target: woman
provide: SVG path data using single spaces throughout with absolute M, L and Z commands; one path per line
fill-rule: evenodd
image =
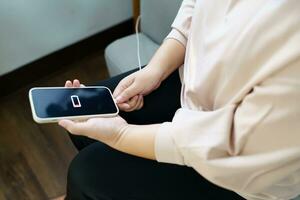
M 249 199 L 288 199 L 296 197 L 300 192 L 300 68 L 300 0 L 262 0 L 258 1 L 234 0 L 219 1 L 215 0 L 184 0 L 172 26 L 172 30 L 147 66 L 140 71 L 124 74 L 98 84 L 111 87 L 121 111 L 120 116 L 113 118 L 98 118 L 90 119 L 85 122 L 73 122 L 69 120 L 63 120 L 58 123 L 73 134 L 72 140 L 80 151 L 71 164 L 69 171 L 67 199 L 238 199 L 242 197 Z M 65 82 L 67 87 L 79 87 L 79 80 Z M 179 68 L 180 79 L 176 72 Z

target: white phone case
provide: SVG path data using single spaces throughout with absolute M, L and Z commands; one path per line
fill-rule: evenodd
M 37 116 L 34 106 L 32 96 L 32 91 L 36 89 L 68 89 L 68 87 L 35 87 L 30 89 L 28 94 L 33 118 L 35 122 L 40 123 L 55 123 L 62 119 L 79 120 L 77 121 L 84 120 L 85 120 L 89 118 L 98 117 L 113 117 L 118 115 L 119 111 L 118 107 L 114 100 L 114 103 L 117 109 L 117 112 L 115 113 L 104 114 L 90 115 L 71 116 L 60 117 L 52 118 L 41 118 Z M 89 86 L 83 88 L 107 88 L 112 98 L 113 99 L 114 99 L 110 89 L 104 86 Z M 75 89 L 71 87 L 70 87 L 70 89 Z

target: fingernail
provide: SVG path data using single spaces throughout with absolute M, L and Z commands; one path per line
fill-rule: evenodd
M 64 128 L 65 127 L 64 124 L 63 120 L 60 120 L 58 123 L 58 125 Z
M 63 125 L 61 121 L 59 121 L 58 124 L 59 126 L 63 127 Z
M 121 95 L 120 97 L 119 95 L 116 99 L 117 103 L 120 103 L 122 99 Z

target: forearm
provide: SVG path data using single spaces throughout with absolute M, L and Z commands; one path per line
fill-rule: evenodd
M 184 61 L 185 51 L 185 47 L 178 41 L 174 39 L 166 39 L 162 44 L 156 52 L 148 64 L 146 68 L 150 70 L 154 70 L 159 72 L 160 73 L 162 78 L 161 79 L 163 80 L 167 77 L 175 70 L 182 65 Z
M 125 128 L 122 131 L 119 138 L 117 139 L 115 143 L 111 145 L 114 148 L 120 151 L 133 155 L 149 159 L 155 160 L 155 153 L 154 149 L 155 139 L 155 135 L 160 125 L 158 124 L 154 124 L 152 125 L 129 125 Z

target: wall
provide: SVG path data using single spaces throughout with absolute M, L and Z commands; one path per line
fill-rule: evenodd
M 0 75 L 11 71 L 30 62 L 42 57 L 69 45 L 110 27 L 128 19 L 132 16 L 132 7 L 131 0 L 0 0 Z

